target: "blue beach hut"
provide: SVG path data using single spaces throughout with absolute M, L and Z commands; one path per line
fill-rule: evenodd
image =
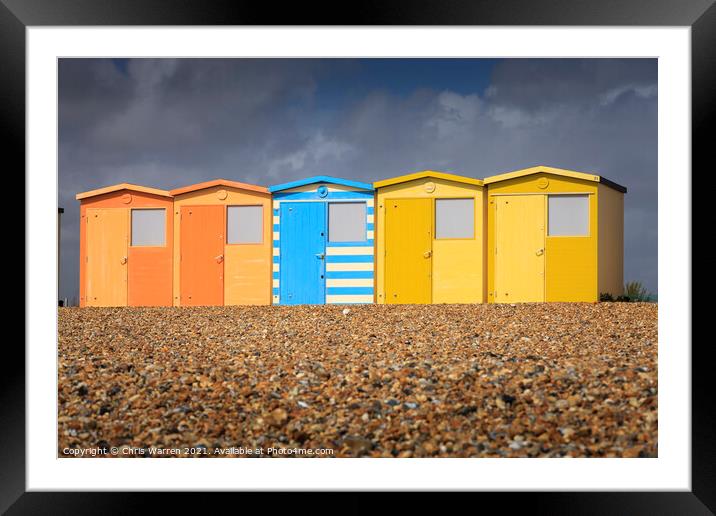
M 371 184 L 325 176 L 315 176 L 300 180 L 268 187 L 273 197 L 273 270 L 272 303 L 281 305 L 314 304 L 370 303 L 374 301 L 374 190 Z

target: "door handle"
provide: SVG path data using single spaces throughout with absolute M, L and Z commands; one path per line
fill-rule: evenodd
M 431 251 L 427 251 L 423 253 L 424 258 L 430 258 L 432 254 Z
M 223 260 L 224 256 L 223 255 L 219 255 L 215 257 L 215 259 L 217 263 L 221 263 Z
M 543 255 L 544 251 L 543 247 L 542 249 L 540 249 L 536 251 L 536 255 L 539 256 Z
M 325 258 L 325 254 L 323 253 L 318 253 L 315 255 L 319 260 L 323 260 Z
M 120 263 L 123 265 L 127 263 L 127 257 L 125 256 L 120 259 Z

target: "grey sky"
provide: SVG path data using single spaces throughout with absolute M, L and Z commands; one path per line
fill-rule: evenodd
M 122 182 L 131 182 L 166 189 L 221 177 L 265 186 L 320 173 L 370 182 L 427 168 L 480 177 L 541 164 L 597 173 L 628 187 L 625 205 L 625 280 L 640 280 L 654 293 L 657 289 L 657 60 L 640 59 L 376 60 L 241 59 L 117 60 L 106 59 L 62 59 L 59 68 L 59 205 L 65 209 L 62 224 L 62 259 L 60 297 L 78 297 L 79 204 L 74 198 L 75 193 Z

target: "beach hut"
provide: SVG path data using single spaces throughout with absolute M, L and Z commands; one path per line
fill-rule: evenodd
M 441 172 L 427 170 L 376 182 L 377 208 L 376 298 L 378 303 L 399 304 L 443 303 L 479 303 L 485 301 L 485 238 L 484 189 L 482 180 Z
M 172 196 L 168 191 L 123 183 L 116 185 L 77 194 L 76 199 L 80 201 L 80 306 L 172 306 Z
M 623 225 L 625 188 L 599 175 L 543 166 L 486 177 L 488 201 L 488 301 L 502 303 L 518 302 L 569 301 L 597 302 L 601 293 L 608 293 L 614 296 L 623 294 Z
M 271 196 L 265 187 L 222 179 L 218 179 L 171 190 L 171 194 L 174 198 L 174 251 L 173 304 L 183 306 L 242 305 L 270 305 L 271 253 Z
M 337 303 L 369 303 L 374 301 L 374 231 L 373 226 L 374 192 L 371 184 L 325 176 L 316 176 L 300 180 L 268 187 L 273 196 L 273 303 L 283 305 Z

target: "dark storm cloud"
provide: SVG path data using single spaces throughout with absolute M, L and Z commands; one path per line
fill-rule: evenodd
M 187 178 L 180 176 L 172 182 L 172 170 L 194 169 L 198 181 L 208 174 L 225 173 L 236 175 L 236 163 L 229 166 L 223 161 L 226 155 L 264 147 L 277 139 L 290 145 L 300 145 L 292 140 L 295 122 L 290 105 L 310 103 L 315 84 L 314 74 L 321 63 L 315 62 L 244 60 L 129 60 L 124 74 L 108 60 L 88 62 L 85 66 L 75 64 L 67 73 L 82 77 L 68 82 L 73 95 L 64 98 L 65 80 L 60 82 L 60 141 L 70 147 L 81 141 L 81 160 L 89 166 L 98 167 L 144 165 L 156 163 L 156 170 L 167 187 L 180 185 Z M 77 92 L 83 82 L 87 83 L 88 93 L 86 100 Z M 64 119 L 73 121 L 65 132 Z M 96 104 L 104 99 L 106 109 Z M 61 78 L 66 71 L 61 68 Z
M 654 292 L 657 288 L 656 180 L 657 166 L 657 66 L 655 60 L 505 60 L 481 65 L 486 80 L 476 81 L 472 93 L 460 66 L 440 67 L 424 60 L 411 64 L 420 67 L 412 87 L 388 73 L 383 83 L 374 68 L 360 61 L 199 59 L 195 60 L 62 60 L 60 66 L 60 205 L 66 208 L 63 237 L 62 292 L 69 297 L 77 296 L 78 258 L 78 203 L 73 199 L 76 192 L 127 181 L 166 189 L 218 177 L 267 185 L 321 173 L 370 181 L 427 168 L 480 177 L 539 164 L 596 172 L 627 186 L 625 278 L 641 280 Z M 454 73 L 456 88 L 444 87 L 451 82 L 448 73 Z M 476 65 L 466 60 L 461 65 L 465 71 Z
M 512 106 L 531 111 L 567 104 L 588 107 L 595 106 L 595 99 L 598 103 L 612 101 L 622 93 L 638 90 L 645 93 L 656 84 L 657 70 L 657 61 L 653 59 L 550 59 L 543 60 L 525 59 L 514 59 L 501 62 L 495 69 L 492 78 L 492 85 L 489 89 L 488 95 L 493 103 Z

